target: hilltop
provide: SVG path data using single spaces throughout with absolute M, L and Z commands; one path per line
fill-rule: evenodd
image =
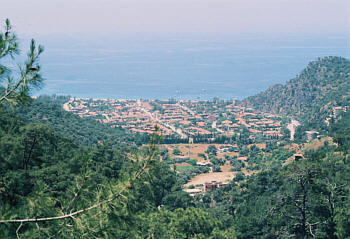
M 279 84 L 270 87 L 265 91 L 245 99 L 240 102 L 241 106 L 252 107 L 261 111 L 290 116 L 292 116 L 309 123 L 314 122 L 326 121 L 326 124 L 337 112 L 334 111 L 345 111 L 350 102 L 350 60 L 340 57 L 324 57 L 310 63 L 300 74 L 283 85 Z

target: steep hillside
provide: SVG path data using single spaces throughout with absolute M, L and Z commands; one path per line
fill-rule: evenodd
M 350 61 L 340 57 L 325 57 L 312 62 L 295 78 L 289 81 L 284 85 L 279 84 L 271 87 L 265 91 L 257 95 L 249 97 L 241 102 L 242 105 L 249 106 L 262 111 L 270 112 L 294 116 L 295 117 L 308 122 L 324 120 L 334 111 L 334 107 L 339 106 L 348 106 L 350 101 Z

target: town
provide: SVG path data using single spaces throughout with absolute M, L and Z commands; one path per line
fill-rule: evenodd
M 164 142 L 161 148 L 160 159 L 168 164 L 177 173 L 179 182 L 184 185 L 184 190 L 193 195 L 204 192 L 214 190 L 234 179 L 260 172 L 260 167 L 254 160 L 248 161 L 248 154 L 261 158 L 269 156 L 266 150 L 266 140 L 279 141 L 283 136 L 282 129 L 287 124 L 281 116 L 256 111 L 251 108 L 239 106 L 238 102 L 215 99 L 208 101 L 180 100 L 138 100 L 70 98 L 63 106 L 64 109 L 78 115 L 83 118 L 91 118 L 113 127 L 120 127 L 133 134 L 144 134 L 148 135 L 153 134 L 156 126 L 159 133 L 170 140 Z M 231 139 L 228 141 L 219 141 L 220 138 Z M 286 153 L 290 154 L 289 150 L 285 149 Z
M 231 136 L 238 134 L 244 129 L 248 130 L 254 137 L 258 136 L 279 138 L 283 136 L 281 129 L 282 127 L 282 121 L 280 116 L 256 111 L 251 108 L 243 107 L 235 104 L 235 101 L 211 100 L 213 101 L 195 101 L 183 100 L 179 101 L 171 100 L 132 100 L 72 98 L 64 105 L 64 109 L 79 115 L 81 117 L 90 117 L 113 127 L 120 127 L 125 129 L 132 133 L 139 133 L 152 134 L 156 125 L 163 136 L 172 135 L 185 139 L 197 135 L 216 136 L 220 135 Z

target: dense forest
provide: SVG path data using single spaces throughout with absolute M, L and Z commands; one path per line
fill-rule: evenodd
M 331 123 L 326 132 L 333 140 L 325 143 L 318 149 L 305 151 L 303 157 L 286 164 L 282 163 L 290 156 L 288 150 L 271 147 L 269 160 L 280 163 L 266 163 L 257 174 L 238 177 L 229 184 L 214 191 L 192 197 L 182 190 L 181 179 L 166 163 L 159 160 L 161 139 L 156 130 L 145 145 L 146 138 L 128 135 L 123 130 L 110 128 L 96 121 L 83 119 L 60 109 L 65 97 L 42 97 L 30 99 L 30 90 L 42 82 L 38 60 L 43 49 L 32 40 L 27 60 L 21 68 L 22 74 L 14 75 L 2 60 L 0 66 L 0 238 L 204 238 L 220 239 L 239 238 L 350 238 L 350 112 L 343 112 Z M 243 101 L 259 108 L 258 101 L 265 102 L 260 108 L 276 112 L 278 108 L 291 109 L 280 113 L 297 114 L 303 119 L 303 115 L 321 112 L 330 101 L 332 105 L 347 106 L 349 78 L 349 61 L 341 58 L 329 57 L 312 63 L 299 77 L 287 84 L 293 92 L 293 103 L 287 101 L 291 95 L 282 86 L 274 87 L 259 95 Z M 8 59 L 18 53 L 15 35 L 11 31 L 10 23 L 6 22 L 5 32 L 0 34 L 0 60 Z M 299 84 L 299 79 L 325 79 L 325 84 L 304 82 Z M 317 94 L 305 95 L 304 87 L 314 87 Z M 262 161 L 255 155 L 248 155 L 252 161 Z M 278 89 L 279 95 L 272 89 Z M 288 144 L 282 141 L 280 146 Z M 239 163 L 232 158 L 232 163 Z

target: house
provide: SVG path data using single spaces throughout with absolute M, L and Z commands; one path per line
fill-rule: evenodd
M 199 166 L 207 166 L 213 164 L 209 161 L 203 161 L 201 162 L 200 162 L 195 163 Z
M 224 183 L 215 181 L 212 181 L 208 183 L 207 181 L 204 185 L 204 192 L 208 192 L 215 191 L 216 189 L 225 185 Z

